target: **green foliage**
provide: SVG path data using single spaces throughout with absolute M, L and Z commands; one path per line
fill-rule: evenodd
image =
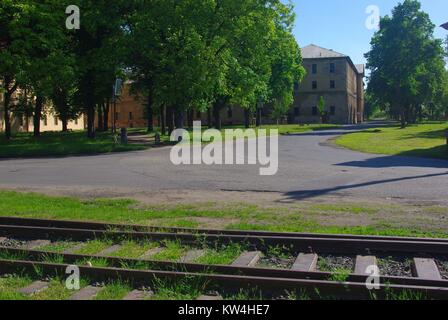
M 393 118 L 400 119 L 403 127 L 409 123 L 414 123 L 421 114 L 423 106 L 435 102 L 440 103 L 440 92 L 444 82 L 439 80 L 446 74 L 443 58 L 444 54 L 441 40 L 435 39 L 433 35 L 435 26 L 431 21 L 428 15 L 422 11 L 420 3 L 416 0 L 406 0 L 394 8 L 391 16 L 386 16 L 381 19 L 381 27 L 371 40 L 371 51 L 365 55 L 368 61 L 367 67 L 371 70 L 368 89 L 371 103 L 382 106 Z

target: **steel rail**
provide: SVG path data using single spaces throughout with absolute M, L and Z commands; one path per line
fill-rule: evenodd
M 265 236 L 265 237 L 237 235 L 221 235 L 174 233 L 140 232 L 105 230 L 71 229 L 5 225 L 0 225 L 0 235 L 4 236 L 35 239 L 66 239 L 82 241 L 105 237 L 120 240 L 120 239 L 161 241 L 166 240 L 179 241 L 186 244 L 196 244 L 201 241 L 208 244 L 215 243 L 225 244 L 234 243 L 242 243 L 258 248 L 281 246 L 302 252 L 307 252 L 352 254 L 377 252 L 400 253 L 439 254 L 445 255 L 448 254 L 448 242 L 399 241 L 348 239 L 322 238 L 292 237 L 277 237 Z
M 0 251 L 8 254 L 13 257 L 22 257 L 26 255 L 26 259 L 32 259 L 37 262 L 40 259 L 63 258 L 64 263 L 75 264 L 81 261 L 93 261 L 97 259 L 108 262 L 111 267 L 121 267 L 126 266 L 132 269 L 131 266 L 143 263 L 148 267 L 163 271 L 182 271 L 190 273 L 216 273 L 220 274 L 278 278 L 293 279 L 326 280 L 330 279 L 334 275 L 329 272 L 322 272 L 318 271 L 308 272 L 285 269 L 262 268 L 225 265 L 209 265 L 193 263 L 136 259 L 111 257 L 107 256 L 57 253 L 53 252 L 2 247 L 0 245 Z M 407 277 L 380 276 L 380 281 L 384 283 L 400 285 L 448 288 L 448 280 L 435 280 Z M 363 275 L 350 274 L 346 277 L 348 282 L 365 283 L 368 281 L 369 276 Z
M 148 226 L 129 224 L 121 224 L 81 221 L 63 220 L 38 219 L 32 218 L 8 217 L 0 217 L 0 225 L 16 225 L 42 227 L 46 227 L 74 229 L 109 230 L 117 230 L 138 231 L 142 232 L 149 231 L 155 232 L 182 233 L 218 235 L 230 235 L 268 237 L 310 238 L 352 239 L 367 240 L 402 241 L 436 242 L 440 243 L 444 242 L 448 243 L 448 238 L 424 238 L 381 236 L 359 235 L 333 234 L 305 233 L 278 232 L 260 231 L 230 230 L 204 229 Z
M 264 294 L 285 293 L 285 291 L 304 292 L 315 298 L 318 291 L 318 298 L 327 297 L 342 297 L 346 299 L 354 298 L 359 299 L 370 299 L 373 293 L 376 298 L 383 299 L 392 294 L 399 294 L 405 292 L 411 292 L 422 295 L 428 299 L 437 299 L 444 300 L 448 299 L 448 288 L 440 288 L 420 286 L 410 286 L 387 284 L 380 284 L 378 290 L 371 291 L 363 283 L 344 282 L 298 279 L 270 278 L 233 275 L 209 274 L 181 272 L 175 271 L 137 270 L 114 268 L 103 268 L 79 266 L 81 276 L 97 281 L 104 281 L 117 280 L 129 282 L 135 285 L 147 285 L 158 279 L 179 281 L 180 280 L 192 280 L 203 281 L 203 290 L 219 287 L 221 289 L 232 291 L 238 291 L 242 289 L 260 289 Z M 39 269 L 44 275 L 64 275 L 69 265 L 63 264 L 28 261 L 0 259 L 0 270 L 4 273 L 13 273 L 19 270 L 23 272 L 34 272 Z

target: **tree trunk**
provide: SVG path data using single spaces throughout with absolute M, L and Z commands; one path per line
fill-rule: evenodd
M 211 128 L 213 127 L 212 122 L 212 112 L 211 108 L 208 108 L 207 111 L 207 125 L 210 129 Z
M 87 106 L 87 134 L 88 138 L 93 139 L 95 138 L 95 105 L 91 103 L 89 104 L 91 105 Z
M 153 122 L 154 121 L 153 114 L 153 101 L 152 94 L 150 94 L 148 95 L 147 106 L 147 132 L 152 132 L 154 131 L 154 127 Z
M 174 111 L 172 106 L 167 106 L 166 111 L 166 125 L 168 130 L 167 134 L 170 135 L 174 130 Z
M 182 109 L 176 109 L 174 113 L 175 127 L 177 129 L 183 129 L 184 125 L 184 123 L 185 111 Z
M 245 126 L 245 128 L 250 128 L 250 113 L 248 109 L 244 109 Z
M 40 135 L 40 125 L 42 113 L 42 110 L 44 101 L 42 96 L 38 95 L 37 94 L 36 98 L 34 114 L 33 118 L 34 130 L 34 137 L 39 137 Z
M 5 132 L 5 136 L 7 140 L 10 140 L 12 132 L 11 128 L 10 109 L 11 98 L 17 87 L 17 85 L 14 85 L 13 88 L 10 88 L 11 84 L 13 81 L 10 77 L 6 76 L 5 75 L 3 84 L 5 93 L 4 94 L 4 112 Z
M 104 132 L 103 120 L 102 122 L 103 116 L 103 112 L 104 108 L 103 107 L 104 103 L 99 103 L 97 107 L 98 111 L 98 131 L 102 132 L 103 130 Z
M 256 127 L 260 127 L 262 124 L 262 110 L 261 108 L 257 108 L 256 124 Z
M 161 124 L 160 122 L 161 129 L 161 133 L 162 135 L 166 135 L 166 108 L 163 104 L 163 106 L 161 106 L 160 114 Z
M 5 132 L 5 136 L 7 140 L 10 140 L 11 136 L 11 126 L 9 110 L 9 106 L 11 98 L 11 96 L 9 92 L 8 93 L 8 88 L 6 88 L 4 96 L 4 112 Z
M 109 120 L 110 102 L 110 98 L 107 98 L 106 101 L 104 110 L 103 115 L 103 129 L 106 131 L 110 130 L 109 129 Z
M 406 128 L 407 121 L 406 120 L 406 113 L 404 109 L 403 109 L 400 114 L 400 118 L 401 126 L 402 129 Z
M 188 111 L 188 126 L 189 128 L 193 128 L 194 118 L 194 110 L 192 109 Z
M 216 101 L 213 107 L 214 125 L 214 126 L 217 130 L 221 130 L 222 126 L 221 121 L 221 114 L 222 104 Z
M 61 119 L 62 125 L 62 131 L 64 132 L 68 132 L 68 122 L 66 117 L 63 119 Z

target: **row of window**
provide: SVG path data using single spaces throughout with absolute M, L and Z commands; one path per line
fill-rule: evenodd
M 336 72 L 336 68 L 334 63 L 330 63 L 329 66 L 329 71 L 330 73 L 334 73 Z M 318 72 L 318 65 L 316 64 L 312 64 L 312 74 L 317 74 Z
M 47 116 L 43 116 L 42 118 L 44 127 L 45 126 L 48 126 L 48 120 Z M 19 125 L 23 127 L 24 125 L 24 121 L 22 117 L 19 117 Z M 54 119 L 54 124 L 55 126 L 59 125 L 59 120 L 56 116 Z M 78 119 L 75 119 L 74 122 L 75 125 L 78 125 Z
M 300 107 L 295 107 L 294 110 L 294 115 L 295 117 L 299 117 L 301 114 L 301 112 Z M 330 110 L 329 114 L 332 116 L 336 115 L 336 107 L 334 106 L 330 106 Z M 315 106 L 313 107 L 312 108 L 312 115 L 314 116 L 318 116 L 318 108 L 319 107 Z
M 312 81 L 312 88 L 313 90 L 317 90 L 318 88 L 318 82 L 316 81 Z M 335 89 L 336 86 L 335 81 L 336 80 L 330 80 L 330 89 Z

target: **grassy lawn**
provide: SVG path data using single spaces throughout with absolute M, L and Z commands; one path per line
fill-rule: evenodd
M 302 202 L 289 206 L 266 207 L 237 203 L 233 204 L 199 203 L 184 205 L 169 204 L 161 205 L 145 205 L 134 200 L 118 199 L 99 199 L 83 200 L 76 198 L 47 196 L 33 193 L 22 193 L 6 191 L 0 191 L 0 216 L 10 216 L 74 220 L 111 222 L 163 226 L 185 226 L 203 228 L 237 229 L 279 231 L 325 233 L 360 234 L 436 237 L 448 237 L 448 222 L 445 218 L 448 214 L 448 208 L 441 206 L 420 206 L 408 204 L 356 203 L 345 202 L 331 203 Z M 89 243 L 75 253 L 93 254 L 105 249 L 112 244 L 97 240 Z M 176 258 L 182 255 L 186 250 L 171 242 L 158 258 Z M 211 252 L 204 260 L 219 260 L 227 257 L 217 257 Z M 146 248 L 134 248 L 139 253 Z
M 337 139 L 336 143 L 341 146 L 354 150 L 370 153 L 377 154 L 412 156 L 434 158 L 448 159 L 448 149 L 446 145 L 445 131 L 448 129 L 448 123 L 428 123 L 417 125 L 412 125 L 402 130 L 399 126 L 368 130 L 364 132 L 345 135 Z
M 79 131 L 66 133 L 58 132 L 50 132 L 42 133 L 41 137 L 35 139 L 31 133 L 21 133 L 15 134 L 11 140 L 7 141 L 2 134 L 0 137 L 0 158 L 15 157 L 52 156 L 60 156 L 84 154 L 93 154 L 117 152 L 141 150 L 146 148 L 142 145 L 125 145 L 115 144 L 114 138 L 111 133 L 98 133 L 96 139 L 92 140 L 87 138 L 85 132 Z

